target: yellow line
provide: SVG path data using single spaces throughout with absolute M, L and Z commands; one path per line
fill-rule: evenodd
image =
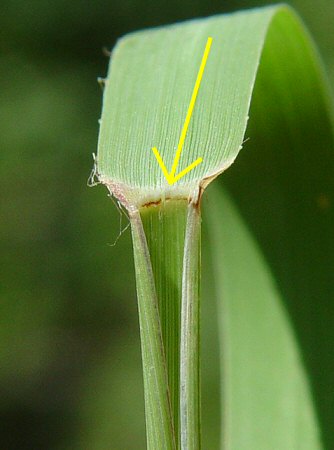
M 170 175 L 169 174 L 157 148 L 156 147 L 152 147 L 152 151 L 153 151 L 160 166 L 167 180 L 168 180 Z
M 200 85 L 210 50 L 212 42 L 212 37 L 208 37 L 206 45 L 197 77 L 189 106 L 186 117 L 181 134 L 175 157 L 170 175 L 174 176 L 178 165 L 181 154 L 190 120 L 192 115 Z M 187 169 L 191 170 L 195 166 L 191 165 Z M 185 175 L 184 170 L 181 174 Z M 180 177 L 180 173 L 177 177 L 179 179 Z M 195 165 L 199 164 L 199 162 L 196 164 Z
M 177 181 L 185 175 L 199 164 L 202 162 L 202 158 L 199 158 L 196 160 L 185 169 L 181 171 L 178 175 L 174 176 L 173 181 L 173 183 Z

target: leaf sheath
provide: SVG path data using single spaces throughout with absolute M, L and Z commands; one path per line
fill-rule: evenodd
M 175 450 L 175 440 L 168 387 L 165 355 L 162 337 L 157 298 L 149 252 L 141 219 L 138 212 L 133 212 L 131 216 L 131 225 L 133 242 L 136 277 L 141 340 L 144 382 L 145 407 L 147 435 L 147 449 Z

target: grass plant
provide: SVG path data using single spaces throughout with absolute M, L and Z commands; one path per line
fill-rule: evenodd
M 204 212 L 205 231 L 202 241 L 214 267 L 214 281 L 210 292 L 217 301 L 221 343 L 221 448 L 225 450 L 321 450 L 334 448 L 334 431 L 331 423 L 334 416 L 334 358 L 330 355 L 334 340 L 334 230 L 334 171 L 332 98 L 319 56 L 312 41 L 298 17 L 290 8 L 280 5 L 225 15 L 220 15 L 133 33 L 121 38 L 112 53 L 104 95 L 97 161 L 97 176 L 128 212 L 131 224 L 137 285 L 145 396 L 147 446 L 149 450 L 197 450 L 201 449 L 200 372 L 200 280 L 207 264 L 201 264 L 201 208 Z M 168 183 L 152 152 L 152 147 L 158 148 L 167 169 L 171 169 L 206 42 L 212 36 L 212 45 L 179 163 L 180 172 L 201 156 L 202 162 L 172 185 Z M 212 299 L 202 298 L 202 308 Z

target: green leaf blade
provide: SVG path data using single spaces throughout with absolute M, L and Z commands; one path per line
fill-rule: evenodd
M 231 450 L 266 450 L 270 448 L 282 450 L 294 450 L 298 448 L 309 450 L 319 450 L 324 448 L 322 439 L 321 426 L 314 403 L 311 383 L 303 359 L 303 354 L 290 318 L 277 284 L 257 243 L 237 211 L 231 199 L 219 188 L 213 186 L 210 190 L 210 201 L 206 206 L 211 254 L 214 262 L 219 314 L 221 341 L 222 404 L 221 448 Z
M 223 170 L 231 164 L 241 146 L 248 118 L 248 109 L 257 67 L 268 26 L 277 8 L 268 9 L 192 21 L 173 26 L 136 33 L 122 39 L 113 53 L 105 92 L 98 152 L 98 171 L 103 182 L 111 181 L 119 185 L 134 202 L 143 203 L 148 196 L 151 200 L 165 196 L 189 196 L 201 180 Z M 158 148 L 168 169 L 172 167 L 175 152 L 206 42 L 209 36 L 214 38 L 180 161 L 180 170 L 186 167 L 199 157 L 203 157 L 203 162 L 179 181 L 174 188 L 169 187 L 151 150 L 153 146 Z

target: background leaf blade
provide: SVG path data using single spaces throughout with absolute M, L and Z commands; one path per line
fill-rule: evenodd
M 219 301 L 219 314 L 221 345 L 222 414 L 221 421 L 221 449 L 239 450 L 254 449 L 265 450 L 269 448 L 293 450 L 299 448 L 310 450 L 323 449 L 320 421 L 314 403 L 312 388 L 308 373 L 304 365 L 303 354 L 277 284 L 253 237 L 238 214 L 232 201 L 219 189 L 210 189 L 210 202 L 207 206 L 207 224 L 211 238 L 211 254 L 214 259 L 215 279 Z

